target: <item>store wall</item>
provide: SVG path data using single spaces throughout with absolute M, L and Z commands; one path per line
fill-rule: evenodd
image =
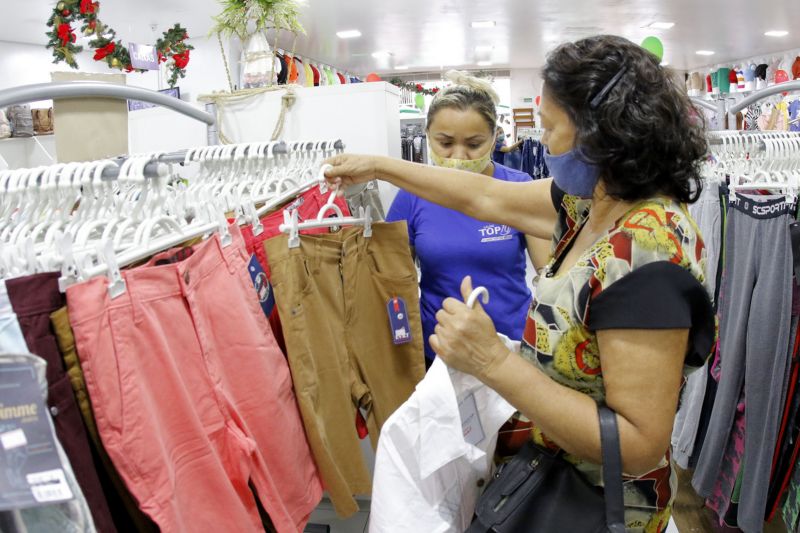
M 512 108 L 525 107 L 532 107 L 532 104 L 524 101 L 525 98 L 534 98 L 541 93 L 541 69 L 511 69 L 511 75 L 510 92 L 511 100 L 510 104 Z
M 53 64 L 51 51 L 42 45 L 38 45 L 0 41 L 0 90 L 21 85 L 51 82 L 51 72 L 72 70 L 65 63 Z M 191 59 L 186 78 L 179 81 L 183 99 L 195 101 L 198 95 L 226 89 L 228 84 L 219 44 L 216 38 L 208 39 L 203 38 L 189 40 L 195 48 L 191 54 Z M 150 72 L 142 74 L 128 74 L 127 84 L 155 90 L 167 87 L 166 77 L 160 81 L 158 72 Z M 93 61 L 90 53 L 86 51 L 76 58 L 81 71 L 92 73 L 103 73 L 118 72 L 108 68 L 105 64 Z M 232 69 L 238 69 L 238 57 L 234 60 L 228 60 Z M 32 107 L 49 107 L 50 102 L 37 102 Z M 227 53 L 238 55 L 238 51 L 226 45 Z M 231 73 L 236 84 L 238 77 L 238 70 Z

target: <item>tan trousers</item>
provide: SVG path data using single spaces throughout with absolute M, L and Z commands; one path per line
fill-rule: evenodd
M 268 240 L 264 245 L 271 271 L 276 300 L 282 321 L 292 375 L 307 435 L 325 486 L 339 515 L 345 518 L 359 509 L 352 495 L 371 493 L 370 475 L 364 463 L 355 426 L 357 407 L 365 411 L 372 444 L 376 446 L 380 429 L 389 416 L 408 399 L 425 372 L 417 277 L 409 247 L 405 222 L 374 225 L 372 238 L 363 238 L 363 228 L 348 228 L 336 233 L 300 237 L 300 248 L 288 249 L 288 237 L 284 235 Z M 397 296 L 406 301 L 412 342 L 395 346 L 387 306 Z

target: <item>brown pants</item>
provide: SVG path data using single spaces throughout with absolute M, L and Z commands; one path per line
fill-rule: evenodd
M 308 438 L 325 486 L 339 515 L 345 517 L 359 510 L 352 495 L 371 493 L 370 477 L 361 453 L 355 425 L 357 407 L 365 411 L 372 444 L 376 445 L 380 429 L 389 416 L 409 397 L 425 372 L 417 277 L 408 243 L 405 222 L 374 225 L 372 238 L 363 238 L 363 228 L 349 228 L 334 234 L 302 236 L 300 248 L 289 249 L 286 235 L 271 239 L 264 244 L 272 275 L 272 282 L 283 326 L 294 384 Z M 396 296 L 405 299 L 411 331 L 411 343 L 394 345 L 387 306 Z

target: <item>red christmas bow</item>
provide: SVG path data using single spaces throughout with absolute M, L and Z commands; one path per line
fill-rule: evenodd
M 95 3 L 90 0 L 81 0 L 80 5 L 80 12 L 85 15 L 88 14 L 94 14 L 99 6 L 99 3 Z
M 61 41 L 62 47 L 64 47 L 70 42 L 76 42 L 76 36 L 73 31 L 70 25 L 66 23 L 63 23 L 58 26 L 58 36 Z
M 190 58 L 190 52 L 191 51 L 187 50 L 181 53 L 177 54 L 176 53 L 173 57 L 176 68 L 181 69 L 185 69 L 189 62 Z
M 107 46 L 97 49 L 94 56 L 94 60 L 97 61 L 101 60 L 114 53 L 116 44 L 112 42 L 107 45 Z
M 425 89 L 424 88 L 421 84 L 417 84 L 416 87 L 417 92 L 421 92 Z

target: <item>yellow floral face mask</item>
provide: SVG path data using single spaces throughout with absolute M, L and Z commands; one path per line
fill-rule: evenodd
M 446 158 L 438 156 L 429 144 L 428 149 L 431 163 L 435 166 L 477 173 L 483 173 L 491 162 L 491 156 L 494 151 L 492 146 L 486 155 L 478 159 L 469 160 Z

